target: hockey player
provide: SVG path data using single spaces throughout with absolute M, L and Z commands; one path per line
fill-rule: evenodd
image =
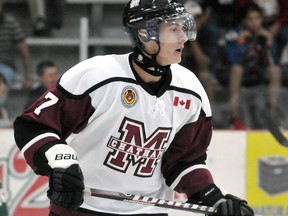
M 123 25 L 133 44 L 134 52 L 121 55 L 97 56 L 84 61 L 71 68 L 62 76 L 57 84 L 51 87 L 29 108 L 14 121 L 15 139 L 27 162 L 37 174 L 49 176 L 49 189 L 47 194 L 51 201 L 50 215 L 68 216 L 97 215 L 139 215 L 167 215 L 167 210 L 162 208 L 109 200 L 87 196 L 83 196 L 84 185 L 88 187 L 160 198 L 169 200 L 173 198 L 173 191 L 187 194 L 189 201 L 217 207 L 217 215 L 238 216 L 255 214 L 246 201 L 231 195 L 225 194 L 215 185 L 211 174 L 205 163 L 207 150 L 212 134 L 211 112 L 208 99 L 202 86 L 193 73 L 179 65 L 184 44 L 188 40 L 195 40 L 196 36 L 195 22 L 192 16 L 186 12 L 183 5 L 173 0 L 132 0 L 126 4 L 123 14 Z M 67 144 L 65 140 L 72 134 L 73 139 Z

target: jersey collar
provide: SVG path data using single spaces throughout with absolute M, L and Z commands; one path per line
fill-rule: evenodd
M 136 71 L 133 66 L 133 54 L 132 52 L 129 56 L 129 61 L 130 67 L 134 75 L 137 82 L 145 91 L 151 95 L 159 97 L 165 93 L 168 89 L 170 85 L 172 80 L 172 76 L 171 69 L 168 70 L 163 74 L 161 80 L 156 83 L 152 83 L 152 84 L 144 82 L 141 78 Z

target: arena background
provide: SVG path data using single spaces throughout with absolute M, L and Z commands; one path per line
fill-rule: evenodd
M 246 198 L 258 214 L 269 216 L 288 216 L 288 210 L 288 149 L 279 145 L 266 129 L 241 131 L 222 130 L 228 126 L 228 99 L 226 86 L 221 84 L 217 86 L 214 120 L 216 127 L 209 152 L 208 164 L 215 177 L 215 181 L 233 194 Z M 47 59 L 53 60 L 57 64 L 61 74 L 78 62 L 94 55 L 113 53 L 123 53 L 131 51 L 129 39 L 124 33 L 121 24 L 122 9 L 126 0 L 66 0 L 64 22 L 62 28 L 54 32 L 53 37 L 35 37 L 31 35 L 31 23 L 26 0 L 7 0 L 6 9 L 17 17 L 27 32 L 27 40 L 32 56 L 33 69 L 39 61 Z M 2 185 L 1 195 L 6 197 L 9 215 L 14 216 L 30 216 L 47 215 L 49 202 L 46 196 L 47 184 L 47 178 L 35 176 L 25 162 L 14 141 L 12 128 L 0 129 L 0 178 Z M 22 79 L 21 58 L 16 53 L 16 63 L 18 71 L 15 82 L 11 90 L 9 99 L 6 107 L 12 119 L 22 113 L 27 93 L 20 88 Z M 263 94 L 263 86 L 256 86 L 252 88 L 243 88 L 241 108 L 249 124 L 253 125 L 253 121 L 247 113 L 250 106 L 256 101 L 252 99 L 256 94 L 262 103 L 267 95 Z M 280 111 L 283 129 L 288 128 L 287 111 L 286 102 L 288 98 L 286 79 L 285 75 L 280 97 Z M 283 70 L 286 75 L 288 60 L 288 48 L 282 59 Z M 192 214 L 180 211 L 171 211 L 171 215 L 182 216 Z M 180 195 L 175 195 L 176 200 L 184 201 L 186 196 Z M 252 111 L 252 116 L 258 113 L 257 109 Z M 36 73 L 34 77 L 37 86 Z

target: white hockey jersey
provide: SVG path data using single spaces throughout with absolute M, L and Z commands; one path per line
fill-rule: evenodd
M 143 82 L 132 68 L 131 54 L 111 55 L 93 57 L 78 64 L 66 72 L 60 79 L 57 85 L 53 86 L 15 121 L 15 140 L 33 170 L 37 170 L 37 161 L 33 161 L 33 156 L 38 149 L 50 142 L 58 141 L 62 143 L 73 133 L 72 139 L 68 144 L 76 151 L 79 163 L 84 175 L 85 186 L 95 188 L 134 194 L 171 200 L 173 190 L 190 195 L 200 190 L 202 186 L 213 182 L 211 175 L 205 164 L 206 152 L 212 134 L 211 111 L 207 96 L 201 84 L 192 72 L 177 64 L 171 65 L 171 71 L 167 73 L 159 91 L 155 92 L 150 88 L 149 84 Z M 164 213 L 168 211 L 158 207 L 148 206 L 85 196 L 82 208 L 100 212 L 127 214 Z M 30 125 L 29 133 L 26 133 L 24 122 Z

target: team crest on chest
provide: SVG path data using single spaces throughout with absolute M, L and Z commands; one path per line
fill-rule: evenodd
M 134 87 L 130 86 L 126 86 L 122 91 L 121 96 L 121 100 L 124 107 L 129 108 L 133 107 L 137 102 L 138 100 L 138 93 Z
M 151 177 L 158 165 L 164 153 L 168 147 L 168 142 L 172 129 L 168 127 L 161 127 L 157 128 L 153 131 L 151 133 L 147 134 L 145 130 L 145 124 L 141 122 L 131 119 L 125 117 L 122 122 L 118 130 L 121 134 L 118 136 L 111 136 L 107 145 L 110 150 L 103 164 L 108 167 L 117 171 L 125 173 L 130 169 L 134 170 L 134 176 L 143 177 Z

